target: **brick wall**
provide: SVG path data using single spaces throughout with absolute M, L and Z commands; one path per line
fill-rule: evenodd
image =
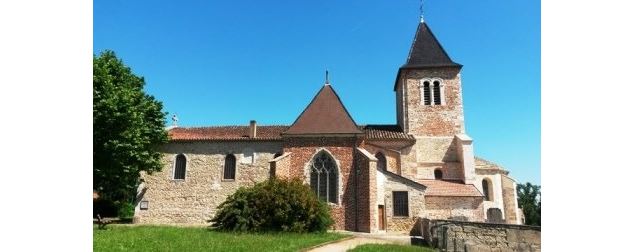
M 310 182 L 310 173 L 309 164 L 314 155 L 323 149 L 327 151 L 336 161 L 340 175 L 338 180 L 339 184 L 338 192 L 339 196 L 338 204 L 329 203 L 332 216 L 335 222 L 334 228 L 340 230 L 355 230 L 355 219 L 356 211 L 354 198 L 355 190 L 353 181 L 354 177 L 353 161 L 355 149 L 359 142 L 357 138 L 353 137 L 289 137 L 284 139 L 284 152 L 291 152 L 290 167 L 290 176 L 302 178 L 308 185 Z
M 458 218 L 470 221 L 482 221 L 484 218 L 483 205 L 483 201 L 482 197 L 450 197 L 426 196 L 425 203 L 426 212 L 425 217 L 431 219 L 454 219 Z
M 398 84 L 398 98 L 403 99 L 403 104 L 405 104 L 405 108 L 396 110 L 398 115 L 403 114 L 407 132 L 419 136 L 451 136 L 464 132 L 464 121 L 460 74 L 458 68 L 435 68 L 433 69 L 426 69 L 406 70 L 404 75 L 400 76 Z M 445 105 L 422 105 L 421 98 L 420 80 L 424 78 L 440 78 L 443 80 Z M 405 82 L 403 98 L 399 92 Z

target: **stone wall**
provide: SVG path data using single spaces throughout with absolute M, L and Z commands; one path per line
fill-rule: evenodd
M 386 232 L 407 233 L 411 232 L 417 219 L 425 216 L 426 208 L 425 210 L 424 187 L 397 175 L 379 171 L 377 173 L 378 179 L 376 180 L 384 183 L 378 185 L 378 188 L 382 188 L 383 196 L 378 195 L 377 200 L 377 205 L 384 205 L 386 222 Z M 408 191 L 408 210 L 409 216 L 394 216 L 393 207 L 393 191 Z
M 135 213 L 135 222 L 147 224 L 204 224 L 215 214 L 217 206 L 224 201 L 226 197 L 242 186 L 251 186 L 258 182 L 268 179 L 270 175 L 269 161 L 273 158 L 274 154 L 282 149 L 282 142 L 265 142 L 243 141 L 241 142 L 172 142 L 162 146 L 163 158 L 163 169 L 150 175 L 142 172 L 141 177 L 145 182 L 141 185 L 146 189 L 140 201 L 148 201 L 148 210 L 141 210 L 138 204 Z M 231 181 L 223 181 L 222 176 L 225 156 L 230 153 L 236 155 L 236 179 Z M 173 180 L 175 156 L 181 153 L 186 156 L 186 174 L 184 180 Z
M 358 147 L 355 153 L 355 164 L 358 170 L 357 188 L 356 192 L 357 196 L 357 231 L 362 232 L 377 232 L 377 206 L 375 186 L 376 186 L 377 168 L 377 159 L 370 153 L 366 150 Z
M 407 126 L 403 128 L 409 133 L 418 136 L 454 136 L 455 134 L 464 133 L 464 121 L 461 85 L 460 69 L 456 68 L 436 68 L 432 69 L 417 69 L 405 70 L 403 75 L 399 77 L 397 92 L 398 99 L 401 98 L 405 107 L 397 109 L 397 114 L 402 116 Z M 442 79 L 444 105 L 422 105 L 421 95 L 420 80 L 426 78 L 438 78 Z M 402 92 L 401 86 L 405 87 Z
M 441 251 L 454 252 L 538 252 L 541 250 L 541 228 L 536 226 L 530 226 L 473 222 L 422 219 L 421 226 L 424 239 Z
M 290 162 L 291 158 L 290 155 L 293 154 L 288 152 L 270 161 L 272 171 L 275 176 L 275 177 L 283 179 L 288 178 L 289 178 L 290 168 Z
M 450 197 L 426 196 L 425 203 L 426 212 L 425 217 L 431 219 L 460 219 L 470 221 L 481 221 L 484 219 L 483 204 L 483 197 L 455 197 L 457 196 Z
M 518 215 L 518 210 L 519 212 L 517 201 L 516 188 L 516 184 L 514 180 L 505 175 L 501 175 L 503 204 L 504 206 L 504 213 L 506 217 L 505 222 L 509 224 L 523 224 L 520 219 Z

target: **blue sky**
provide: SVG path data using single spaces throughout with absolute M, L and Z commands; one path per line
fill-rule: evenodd
M 419 0 L 385 1 L 194 1 L 139 1 L 103 0 L 94 2 L 94 54 L 111 48 L 135 73 L 145 77 L 147 92 L 163 102 L 165 111 L 178 114 L 180 126 L 247 125 L 254 118 L 260 125 L 291 124 L 324 83 L 324 70 L 328 67 L 333 85 L 357 124 L 394 124 L 396 120 L 394 81 L 398 67 L 404 63 L 418 23 Z M 513 1 L 486 0 L 482 1 L 424 1 L 425 20 L 453 60 L 464 65 L 462 72 L 463 96 L 467 134 L 474 138 L 474 148 L 477 155 L 505 166 L 520 183 L 529 182 L 540 184 L 540 75 L 540 1 Z

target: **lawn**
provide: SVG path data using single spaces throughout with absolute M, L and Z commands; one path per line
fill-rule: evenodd
M 361 245 L 349 251 L 354 252 L 382 252 L 386 251 L 405 252 L 437 252 L 434 249 L 426 247 L 407 245 L 383 244 L 364 244 L 366 245 Z
M 212 231 L 206 228 L 198 227 L 141 226 L 125 226 L 109 225 L 106 230 L 93 229 L 93 251 L 212 251 L 295 251 L 329 241 L 337 240 L 346 237 L 346 235 L 334 233 L 310 234 L 276 233 L 254 234 L 243 234 Z

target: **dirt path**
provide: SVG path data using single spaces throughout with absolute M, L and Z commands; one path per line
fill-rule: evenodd
M 363 244 L 383 244 L 392 243 L 392 242 L 385 240 L 371 238 L 359 237 L 354 237 L 356 238 L 349 239 L 342 241 L 334 243 L 329 244 L 306 251 L 309 252 L 337 252 L 341 251 L 343 252 Z

